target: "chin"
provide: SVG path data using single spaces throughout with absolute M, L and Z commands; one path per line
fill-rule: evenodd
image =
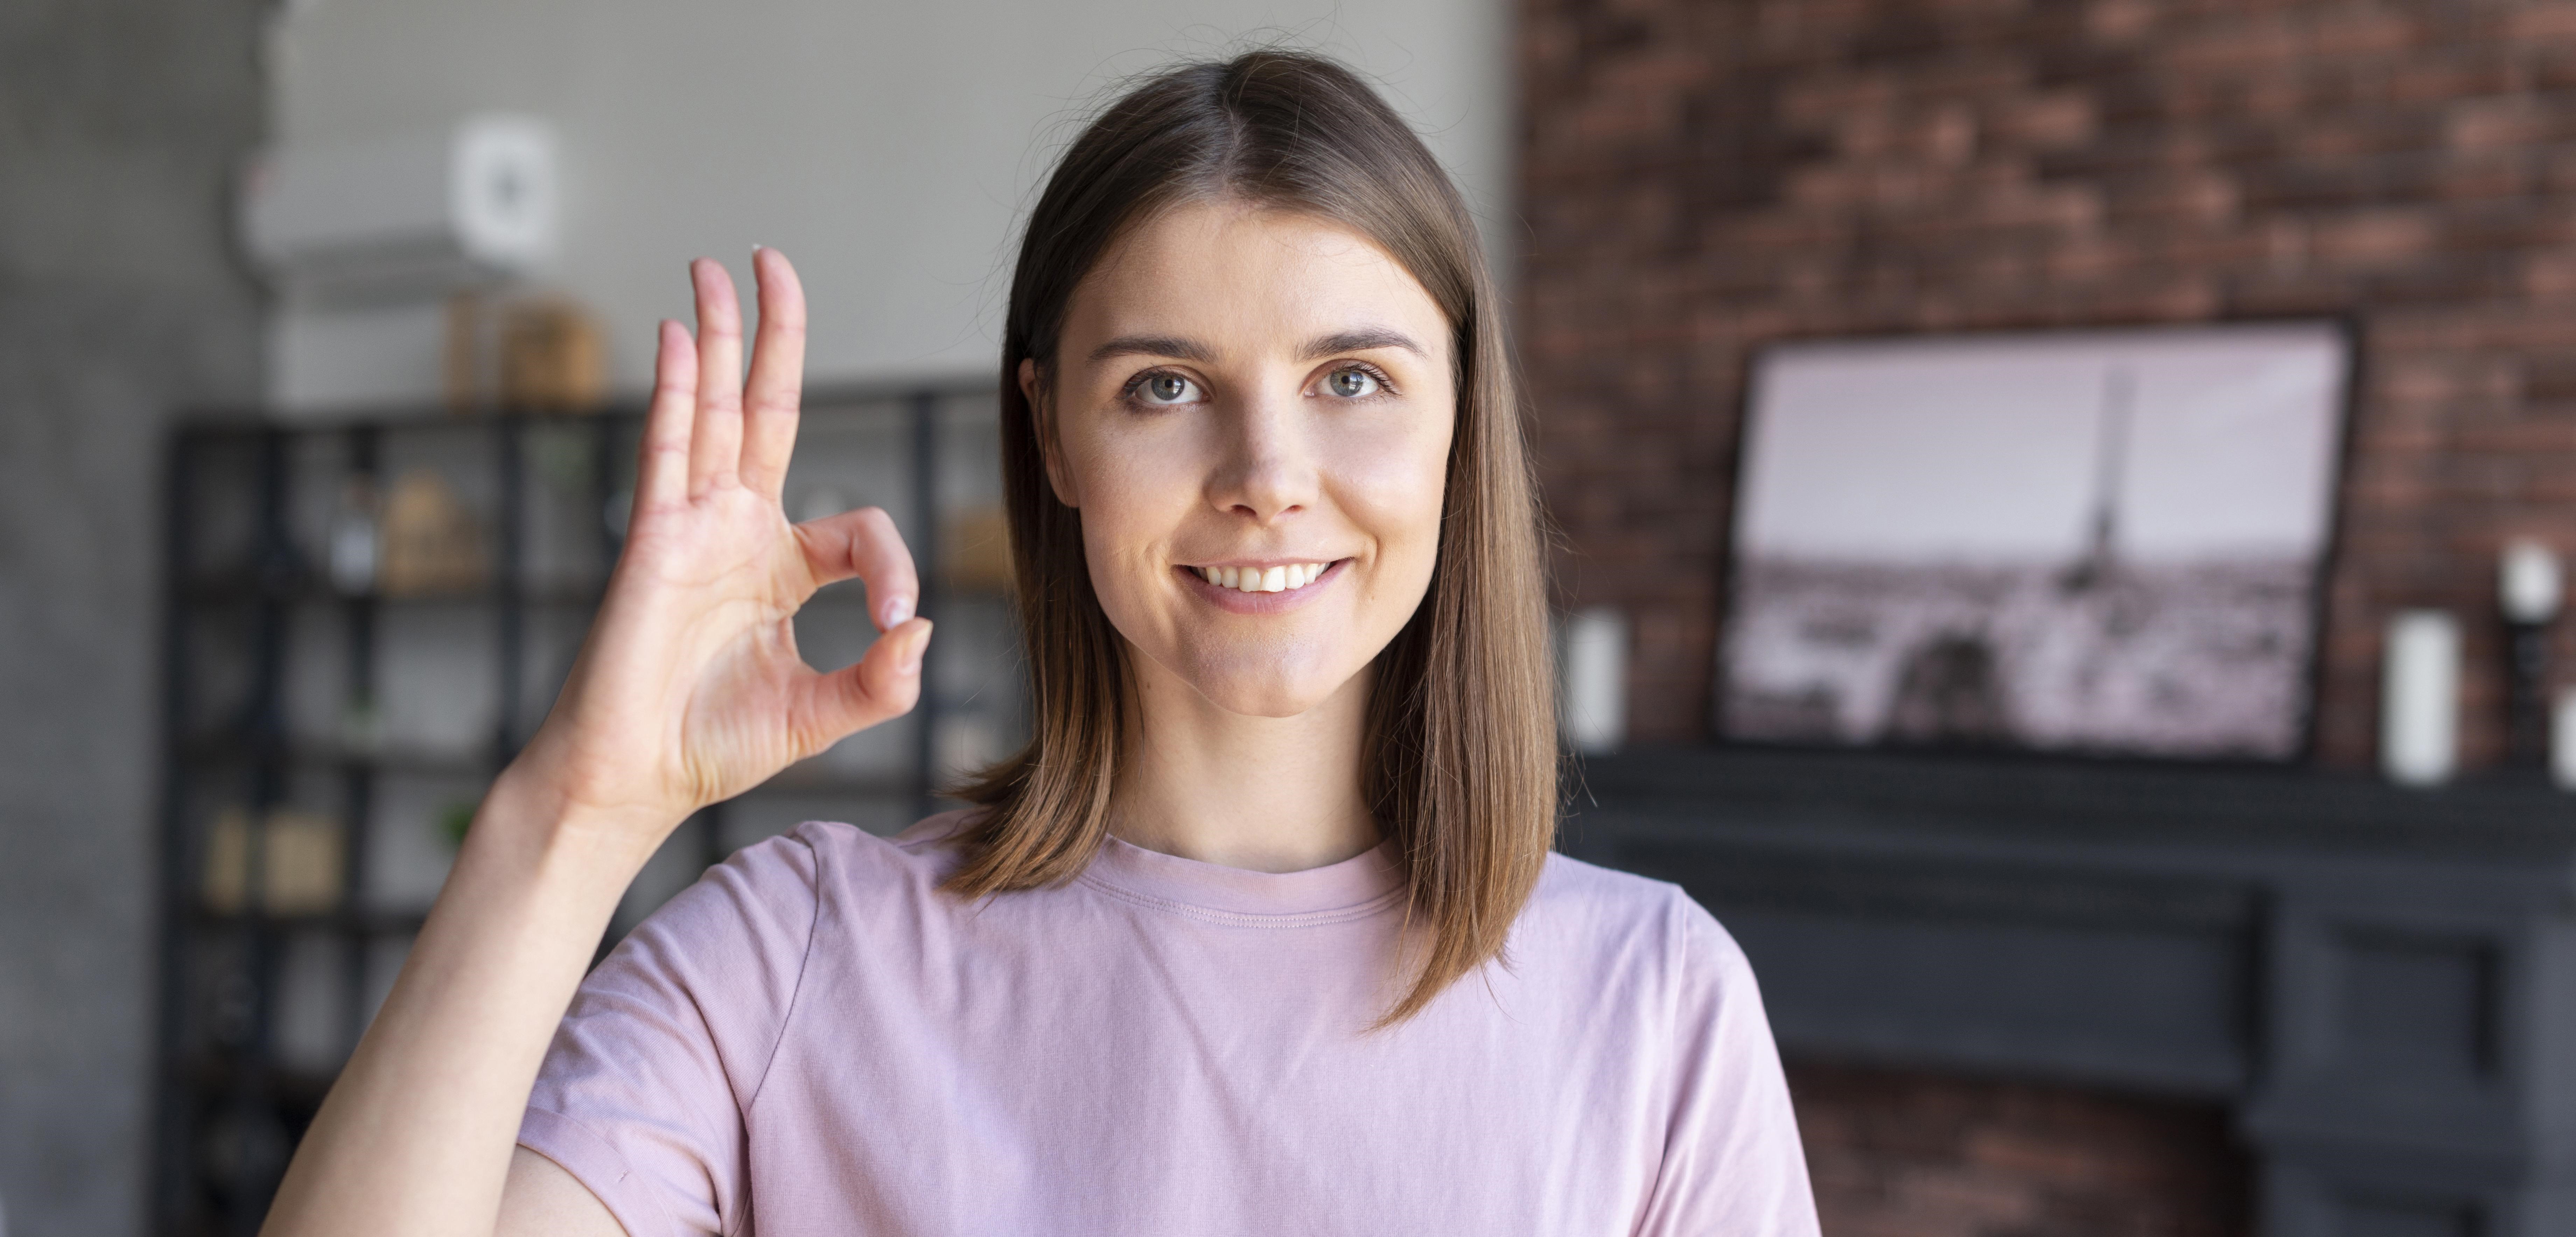
M 1273 650 L 1234 657 L 1199 657 L 1183 676 L 1202 697 L 1225 711 L 1245 716 L 1284 718 L 1298 716 L 1328 701 L 1347 684 L 1355 672 L 1315 666 L 1303 658 L 1283 657 Z

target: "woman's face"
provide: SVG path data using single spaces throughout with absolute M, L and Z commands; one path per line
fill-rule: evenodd
M 1177 207 L 1139 225 L 1107 253 L 1073 294 L 1048 385 L 1025 363 L 1020 380 L 1052 425 L 1049 477 L 1059 499 L 1079 509 L 1091 581 L 1110 621 L 1143 656 L 1228 712 L 1281 718 L 1306 711 L 1349 683 L 1399 631 L 1423 599 L 1434 564 L 1455 406 L 1449 324 L 1430 297 L 1397 262 L 1356 231 L 1310 216 L 1220 202 Z

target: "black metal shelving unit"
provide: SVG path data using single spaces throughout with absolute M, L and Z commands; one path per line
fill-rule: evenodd
M 189 417 L 172 436 L 165 465 L 159 1080 L 151 1212 L 157 1233 L 253 1234 L 292 1148 L 390 982 L 444 869 L 423 804 L 443 794 L 467 806 L 543 718 L 619 552 L 640 408 L 576 416 L 419 411 L 292 423 L 252 416 Z M 955 581 L 946 569 L 957 515 L 999 502 L 990 385 L 958 385 L 810 393 L 788 494 L 793 518 L 865 502 L 885 506 L 903 527 L 924 581 L 920 609 L 943 620 L 914 715 L 849 741 L 684 824 L 630 894 L 600 951 L 706 865 L 793 820 L 822 814 L 889 829 L 936 808 L 937 781 L 962 761 L 999 753 L 1025 729 L 1025 694 L 1007 601 L 990 576 Z M 450 487 L 479 529 L 479 581 L 397 594 L 380 587 L 377 531 L 365 580 L 335 569 L 333 541 L 353 514 L 335 495 L 385 492 L 390 473 L 424 469 Z M 799 619 L 799 642 L 817 665 L 853 661 L 872 632 L 855 582 L 825 590 Z M 286 901 L 270 885 L 291 840 L 337 869 L 326 896 Z

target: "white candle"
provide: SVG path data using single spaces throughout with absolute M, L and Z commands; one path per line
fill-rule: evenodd
M 1564 632 L 1562 701 L 1566 738 L 1577 751 L 1592 753 L 1615 751 L 1624 740 L 1627 625 L 1623 614 L 1614 608 L 1594 606 L 1569 616 Z
M 2550 548 L 2530 538 L 2517 538 L 2504 545 L 2499 564 L 2499 601 L 2506 620 L 2525 624 L 2546 622 L 2555 616 L 2562 600 L 2562 577 L 2560 560 Z
M 2387 777 L 2402 784 L 2422 786 L 2445 782 L 2456 768 L 2461 636 L 2456 620 L 2446 612 L 2408 609 L 2392 616 L 2387 629 L 2383 668 L 2380 763 Z

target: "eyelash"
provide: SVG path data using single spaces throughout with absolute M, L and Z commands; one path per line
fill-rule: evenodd
M 1137 395 L 1143 385 L 1154 378 L 1167 375 L 1181 378 L 1195 386 L 1203 386 L 1198 380 L 1178 371 L 1162 368 L 1154 368 L 1138 372 L 1125 382 L 1119 393 L 1120 401 L 1133 408 L 1149 411 L 1172 408 L 1177 405 L 1153 404 L 1140 400 Z
M 1137 393 L 1146 382 L 1158 376 L 1174 375 L 1199 386 L 1198 380 L 1178 371 L 1161 368 L 1154 368 L 1138 372 L 1125 382 L 1119 393 L 1120 401 L 1132 407 L 1150 410 L 1175 406 L 1145 403 L 1137 398 Z M 1378 384 L 1378 391 L 1347 402 L 1357 402 L 1398 393 L 1398 386 L 1387 373 L 1375 365 L 1360 361 L 1352 361 L 1339 366 L 1323 375 L 1326 380 L 1339 373 L 1354 370 L 1367 374 Z
M 1385 371 L 1369 363 L 1358 361 L 1352 361 L 1339 366 L 1323 375 L 1327 381 L 1336 374 L 1354 370 L 1368 375 L 1378 384 L 1378 390 L 1366 396 L 1357 397 L 1353 402 L 1375 399 L 1380 396 L 1399 393 L 1397 385 Z

